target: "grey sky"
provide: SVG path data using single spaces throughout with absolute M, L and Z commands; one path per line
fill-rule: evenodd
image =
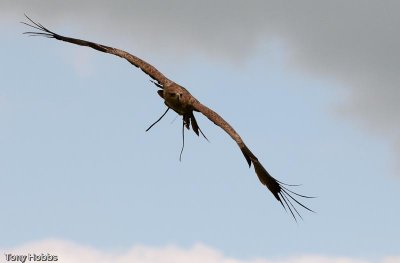
M 0 5 L 1 15 L 24 10 L 31 16 L 54 29 L 64 16 L 73 17 L 71 24 L 77 31 L 75 36 L 86 37 L 91 40 L 106 41 L 110 44 L 124 43 L 118 47 L 124 48 L 134 45 L 135 50 L 149 49 L 175 56 L 179 54 L 188 55 L 196 54 L 211 57 L 216 60 L 243 63 L 256 47 L 258 43 L 267 39 L 282 41 L 292 55 L 288 59 L 292 65 L 312 73 L 319 73 L 336 80 L 343 86 L 346 99 L 343 104 L 337 106 L 336 111 L 376 133 L 385 136 L 396 147 L 396 151 L 400 152 L 400 95 L 399 78 L 400 60 L 400 36 L 399 32 L 400 18 L 400 1 L 363 1 L 359 0 L 347 1 L 285 1 L 115 1 L 84 1 L 72 0 L 67 2 L 43 1 L 2 1 Z M 181 44 L 176 43 L 185 43 L 183 51 Z

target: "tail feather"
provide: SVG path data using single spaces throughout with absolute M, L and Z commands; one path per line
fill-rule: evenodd
M 198 124 L 192 111 L 190 116 L 191 122 L 191 124 L 193 131 L 197 134 L 195 135 L 199 136 L 199 131 L 205 139 L 209 142 L 208 138 L 207 138 L 198 125 Z
M 193 114 L 192 113 L 190 117 L 191 121 L 191 125 L 193 130 L 196 134 L 198 137 L 199 135 L 199 127 L 195 118 Z

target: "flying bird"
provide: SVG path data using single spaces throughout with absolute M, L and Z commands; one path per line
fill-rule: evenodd
M 299 194 L 289 189 L 288 187 L 297 185 L 286 184 L 278 180 L 271 176 L 258 159 L 250 150 L 239 135 L 230 124 L 226 121 L 217 113 L 201 103 L 186 89 L 180 85 L 169 79 L 153 66 L 145 61 L 125 51 L 104 45 L 84 40 L 63 36 L 51 31 L 39 23 L 35 22 L 26 15 L 24 16 L 30 21 L 24 22 L 20 22 L 36 30 L 23 33 L 32 36 L 40 36 L 54 39 L 82 46 L 86 46 L 102 52 L 118 56 L 125 59 L 134 66 L 138 68 L 151 77 L 152 81 L 158 88 L 157 93 L 163 99 L 167 109 L 161 117 L 146 130 L 148 130 L 162 118 L 167 112 L 170 109 L 174 110 L 178 115 L 182 116 L 183 122 L 183 126 L 190 130 L 190 126 L 199 137 L 199 132 L 207 139 L 199 127 L 193 112 L 200 112 L 216 125 L 223 129 L 238 145 L 249 166 L 253 165 L 256 174 L 262 184 L 266 186 L 287 212 L 288 209 L 293 218 L 297 221 L 297 217 L 302 218 L 295 205 L 297 205 L 309 211 L 315 212 L 307 207 L 295 198 L 314 198 L 312 197 Z

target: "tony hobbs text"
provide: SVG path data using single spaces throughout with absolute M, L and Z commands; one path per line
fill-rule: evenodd
M 52 255 L 48 253 L 46 254 L 43 253 L 39 254 L 33 253 L 23 254 L 19 254 L 5 253 L 5 258 L 7 262 L 19 262 L 23 263 L 28 262 L 51 262 L 58 261 L 58 256 L 56 255 Z

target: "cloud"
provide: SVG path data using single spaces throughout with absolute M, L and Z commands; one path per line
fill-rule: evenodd
M 341 257 L 328 257 L 312 255 L 307 256 L 293 257 L 285 259 L 251 259 L 249 260 L 237 259 L 223 255 L 220 251 L 201 244 L 197 244 L 190 248 L 182 248 L 175 246 L 156 247 L 140 246 L 135 246 L 128 250 L 113 251 L 101 250 L 88 246 L 80 245 L 72 242 L 60 240 L 45 240 L 26 244 L 13 248 L 2 250 L 2 256 L 6 257 L 7 254 L 18 255 L 26 255 L 30 254 L 39 256 L 44 255 L 54 257 L 56 256 L 58 260 L 52 262 L 59 262 L 78 263 L 82 262 L 89 263 L 123 263 L 127 262 L 146 263 L 188 263 L 186 262 L 199 263 L 205 262 L 212 263 L 367 263 L 372 261 Z M 400 263 L 400 257 L 388 257 L 379 262 L 386 263 Z
M 299 69 L 328 76 L 340 83 L 346 94 L 345 102 L 337 106 L 337 112 L 372 132 L 381 135 L 389 141 L 400 155 L 400 91 L 400 35 L 398 31 L 400 24 L 400 2 L 396 0 L 370 1 L 357 0 L 319 1 L 308 0 L 291 2 L 255 0 L 251 1 L 229 0 L 213 1 L 209 0 L 199 1 L 172 0 L 135 1 L 121 0 L 116 2 L 92 0 L 86 1 L 72 0 L 68 2 L 32 0 L 27 2 L 19 1 L 1 1 L 0 6 L 0 13 L 22 14 L 26 12 L 53 28 L 72 26 L 78 31 L 76 35 L 102 40 L 106 39 L 108 44 L 116 44 L 120 47 L 135 46 L 128 49 L 140 53 L 147 49 L 153 52 L 161 52 L 177 57 L 194 54 L 231 62 L 241 63 L 250 56 L 260 42 L 278 39 L 284 42 L 290 53 L 290 63 Z

